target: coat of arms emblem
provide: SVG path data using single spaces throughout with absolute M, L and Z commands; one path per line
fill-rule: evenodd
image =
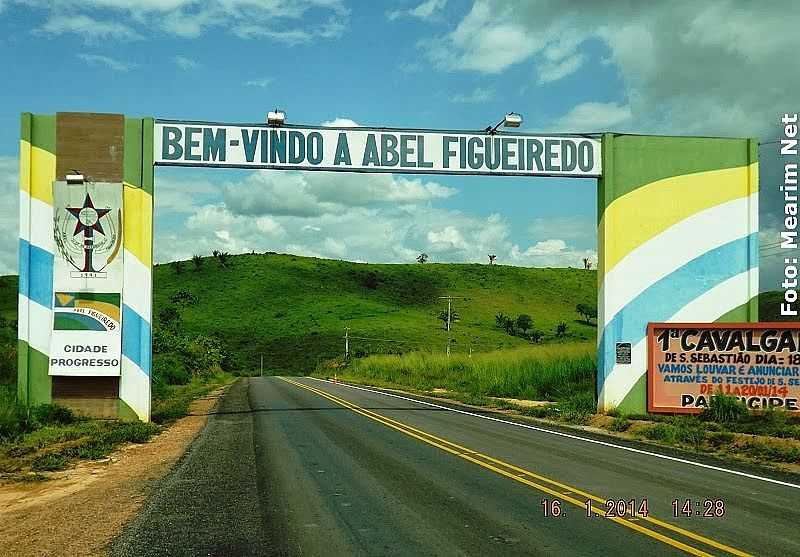
M 57 248 L 62 257 L 76 270 L 69 274 L 74 278 L 106 278 L 105 270 L 119 254 L 121 246 L 121 208 L 96 207 L 91 195 L 87 191 L 82 205 L 74 204 L 61 208 L 57 208 L 54 217 L 54 233 Z

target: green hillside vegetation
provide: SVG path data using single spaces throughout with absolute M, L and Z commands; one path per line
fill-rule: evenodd
M 452 310 L 458 317 L 450 329 L 451 351 L 455 354 L 477 353 L 531 345 L 530 332 L 539 331 L 541 344 L 595 340 L 596 324 L 585 322 L 575 310 L 576 304 L 596 299 L 596 272 L 576 269 L 534 269 L 495 265 L 463 264 L 367 264 L 275 254 L 252 254 L 227 257 L 222 265 L 219 258 L 204 258 L 196 265 L 192 261 L 155 266 L 155 318 L 161 339 L 170 337 L 168 330 L 174 329 L 195 338 L 199 335 L 220 341 L 223 367 L 235 369 L 258 369 L 260 354 L 264 356 L 265 373 L 308 374 L 324 361 L 344 354 L 344 328 L 349 327 L 351 356 L 361 357 L 371 354 L 395 354 L 419 351 L 445 353 L 448 335 L 440 316 L 448 304 L 438 296 L 454 296 Z M 509 316 L 530 315 L 532 323 L 514 336 L 498 325 L 497 313 Z M 562 335 L 556 333 L 560 322 L 567 326 Z

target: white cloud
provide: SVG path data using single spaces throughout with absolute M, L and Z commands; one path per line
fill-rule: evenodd
M 323 122 L 321 124 L 322 126 L 331 127 L 360 127 L 358 123 L 357 123 L 351 119 L 339 117 L 337 117 L 332 120 Z
M 800 87 L 800 73 L 789 71 L 796 52 L 796 23 L 800 18 L 800 3 L 753 3 L 725 0 L 703 3 L 688 1 L 638 3 L 634 11 L 629 1 L 600 2 L 541 0 L 478 0 L 451 32 L 419 42 L 425 56 L 443 69 L 496 74 L 524 61 L 535 65 L 540 83 L 552 83 L 593 62 L 589 57 L 593 54 L 616 69 L 625 89 L 617 103 L 630 112 L 629 128 L 645 133 L 672 133 L 706 135 L 772 136 L 777 114 L 791 106 Z M 611 115 L 620 123 L 625 113 L 618 111 Z
M 585 60 L 585 56 L 581 54 L 576 54 L 554 62 L 543 62 L 539 67 L 539 83 L 543 84 L 559 80 L 576 72 L 583 64 Z
M 224 187 L 223 198 L 228 208 L 235 213 L 245 215 L 289 215 L 307 217 L 342 213 L 349 207 L 363 207 L 384 203 L 415 203 L 447 198 L 454 194 L 455 190 L 437 183 L 386 174 L 353 174 L 329 172 L 291 172 L 258 171 L 251 174 L 240 183 L 229 183 Z
M 413 262 L 418 253 L 428 252 L 433 262 L 486 262 L 487 253 L 498 255 L 498 263 L 519 265 L 580 266 L 580 258 L 591 251 L 572 248 L 570 242 L 581 239 L 564 226 L 554 226 L 548 231 L 554 235 L 540 237 L 531 231 L 530 241 L 519 244 L 511 240 L 509 223 L 499 214 L 480 216 L 433 206 L 433 202 L 454 195 L 457 190 L 432 182 L 387 174 L 362 174 L 258 171 L 224 186 L 222 202 L 213 193 L 221 188 L 202 179 L 178 181 L 169 176 L 159 177 L 156 258 L 160 262 L 189 257 L 195 253 L 207 254 L 216 249 L 233 253 L 275 251 L 311 256 L 373 262 Z M 561 238 L 560 243 L 552 244 L 553 238 Z
M 127 72 L 136 67 L 135 64 L 122 61 L 103 55 L 81 53 L 76 56 L 88 64 L 93 65 L 99 65 L 104 66 L 114 71 L 121 72 Z
M 261 78 L 257 78 L 249 80 L 244 83 L 245 86 L 251 86 L 256 87 L 265 88 L 273 82 L 273 78 L 263 77 Z
M 320 39 L 338 38 L 347 30 L 350 12 L 342 0 L 146 0 L 134 2 L 123 0 L 26 0 L 26 4 L 49 11 L 49 18 L 37 31 L 54 35 L 73 33 L 88 37 L 108 39 L 127 39 L 140 38 L 164 32 L 184 38 L 198 38 L 213 29 L 225 29 L 243 38 L 266 38 L 290 44 Z M 95 19 L 103 13 L 104 19 Z
M 37 29 L 37 33 L 55 36 L 67 34 L 75 34 L 80 36 L 87 42 L 95 42 L 101 40 L 133 40 L 142 39 L 141 35 L 126 25 L 113 21 L 101 21 L 85 15 L 52 15 L 43 25 Z
M 413 8 L 402 10 L 392 10 L 387 13 L 387 18 L 392 21 L 401 17 L 412 17 L 423 20 L 426 20 L 439 15 L 446 5 L 447 0 L 425 0 L 420 4 Z
M 482 103 L 487 102 L 493 99 L 495 95 L 495 91 L 490 88 L 477 87 L 467 94 L 460 93 L 455 95 L 451 98 L 451 102 L 464 103 Z
M 190 58 L 180 55 L 178 55 L 173 58 L 174 63 L 183 70 L 191 70 L 199 68 L 200 64 L 196 61 Z
M 617 130 L 622 126 L 628 127 L 632 120 L 632 114 L 630 106 L 612 102 L 608 103 L 586 102 L 573 107 L 570 111 L 559 118 L 551 125 L 551 129 L 563 132 L 595 132 Z
M 0 196 L 7 201 L 0 205 L 0 275 L 17 274 L 17 263 L 19 228 L 19 172 L 18 168 L 19 162 L 17 157 L 0 156 Z

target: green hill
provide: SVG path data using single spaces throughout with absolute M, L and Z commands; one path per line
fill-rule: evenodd
M 154 279 L 156 319 L 177 292 L 187 291 L 197 298 L 196 304 L 180 306 L 181 330 L 222 339 L 239 368 L 256 368 L 263 353 L 266 371 L 298 373 L 311 371 L 320 361 L 343 354 L 345 327 L 350 328 L 352 354 L 393 353 L 422 349 L 445 352 L 448 334 L 437 315 L 448 306 L 438 296 L 453 295 L 453 310 L 461 318 L 451 326 L 451 350 L 456 353 L 480 352 L 529 344 L 526 340 L 509 335 L 496 325 L 495 315 L 499 312 L 514 317 L 522 313 L 531 315 L 534 328 L 544 332 L 543 342 L 553 341 L 557 324 L 564 320 L 568 325 L 566 340 L 595 339 L 596 327 L 577 321 L 576 303 L 593 301 L 596 296 L 596 272 L 574 269 L 535 269 L 495 265 L 463 264 L 367 264 L 275 254 L 255 254 L 230 257 L 230 268 L 222 268 L 214 258 L 205 258 L 199 270 L 190 262 L 184 262 L 182 272 L 178 273 L 174 264 L 156 265 Z
M 767 292 L 762 292 L 759 296 L 759 320 L 765 322 L 789 322 L 800 321 L 799 316 L 782 316 L 780 313 L 781 304 L 784 303 L 784 295 L 782 291 L 771 291 Z M 795 303 L 795 310 L 797 306 Z

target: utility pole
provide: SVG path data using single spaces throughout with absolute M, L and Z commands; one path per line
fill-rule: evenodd
M 345 338 L 344 336 L 345 344 L 345 358 L 349 358 L 349 327 L 346 327 L 345 330 Z

